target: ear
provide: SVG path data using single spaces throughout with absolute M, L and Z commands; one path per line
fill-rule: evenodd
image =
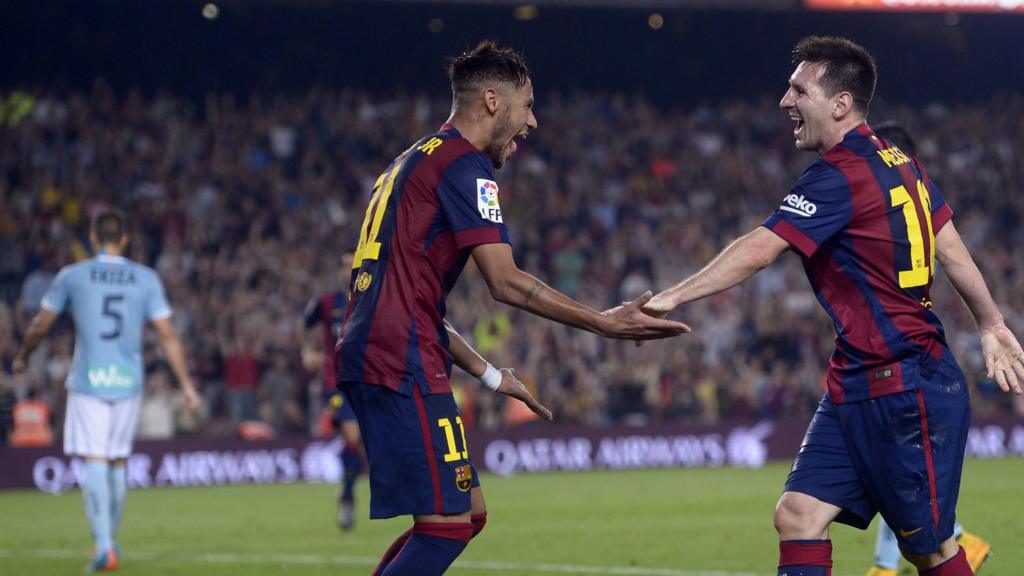
M 122 236 L 119 242 L 119 247 L 122 253 L 124 252 L 128 245 L 130 240 L 129 235 L 125 233 Z
M 489 113 L 492 115 L 496 113 L 500 105 L 500 95 L 495 88 L 488 88 L 484 90 L 483 97 L 484 104 Z
M 854 103 L 852 93 L 845 91 L 837 94 L 834 98 L 834 103 L 832 111 L 832 117 L 836 120 L 841 120 L 854 110 Z

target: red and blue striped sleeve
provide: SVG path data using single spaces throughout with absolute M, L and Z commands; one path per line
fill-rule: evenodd
M 779 208 L 761 224 L 788 242 L 805 257 L 810 257 L 828 240 L 849 225 L 852 213 L 852 201 L 849 183 L 841 171 L 821 159 L 807 169 L 789 194 L 783 200 Z
M 448 166 L 437 189 L 441 210 L 455 237 L 456 246 L 460 250 L 482 244 L 497 243 L 510 243 L 509 235 L 503 221 L 499 200 L 498 188 L 488 159 L 479 152 L 471 152 L 461 156 Z
M 933 233 L 937 234 L 945 224 L 951 220 L 953 216 L 953 212 L 951 208 L 944 198 L 937 185 L 931 180 L 922 164 L 914 161 L 920 172 L 927 191 L 928 190 Z

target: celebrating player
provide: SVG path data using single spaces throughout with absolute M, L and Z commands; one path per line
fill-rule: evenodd
M 605 315 L 556 292 L 515 265 L 502 214 L 494 170 L 503 166 L 537 124 L 533 111 L 533 89 L 527 68 L 520 54 L 487 41 L 450 61 L 449 73 L 454 95 L 451 117 L 438 133 L 426 136 L 396 158 L 376 182 L 361 230 L 353 266 L 352 293 L 339 346 L 339 386 L 357 414 L 365 441 L 370 470 L 372 519 L 413 514 L 415 524 L 386 554 L 374 574 L 426 576 L 443 573 L 484 525 L 485 503 L 467 449 L 462 421 L 449 386 L 451 358 L 463 368 L 464 343 L 444 321 L 445 298 L 471 255 L 481 271 L 495 299 L 560 322 L 610 337 L 641 339 L 671 337 L 689 330 L 684 324 L 647 317 L 639 310 L 650 294 Z
M 882 518 L 879 523 L 874 556 L 874 566 L 868 570 L 866 576 L 896 576 L 901 556 L 896 535 Z M 968 563 L 976 574 L 990 553 L 991 545 L 983 539 L 971 533 L 965 531 L 958 521 L 954 527 L 954 536 L 960 546 L 964 548 Z M 891 143 L 912 156 L 916 156 L 916 144 L 905 127 L 895 122 L 889 121 L 872 126 L 876 136 Z
M 679 305 L 723 291 L 745 280 L 792 247 L 801 255 L 806 273 L 822 305 L 832 317 L 838 334 L 827 376 L 828 389 L 812 420 L 774 515 L 780 539 L 779 575 L 820 576 L 831 574 L 830 524 L 835 520 L 865 529 L 877 511 L 896 530 L 902 552 L 924 575 L 963 576 L 973 573 L 952 534 L 969 417 L 968 386 L 945 341 L 942 325 L 933 313 L 929 294 L 936 258 L 977 321 L 988 371 L 1002 389 L 1020 394 L 1024 373 L 1024 352 L 1005 324 L 979 272 L 951 221 L 952 211 L 918 160 L 876 136 L 865 122 L 876 79 L 875 62 L 865 49 L 847 39 L 811 37 L 799 41 L 793 54 L 796 67 L 780 105 L 795 123 L 796 148 L 820 154 L 779 207 L 761 226 L 731 244 L 700 272 L 653 298 L 643 309 L 661 317 Z
M 181 343 L 170 320 L 171 312 L 161 281 L 155 271 L 120 256 L 128 243 L 123 216 L 109 210 L 98 215 L 92 223 L 91 240 L 98 253 L 94 258 L 63 268 L 42 301 L 42 308 L 32 321 L 27 331 L 25 341 L 14 362 L 15 373 L 24 372 L 30 356 L 63 310 L 70 306 L 76 334 L 73 364 L 67 378 L 68 397 L 64 433 L 64 452 L 85 459 L 84 497 L 87 516 L 94 539 L 95 553 L 87 568 L 90 572 L 115 570 L 118 566 L 120 550 L 114 542 L 124 507 L 127 486 L 125 462 L 130 453 L 138 420 L 144 376 L 141 343 L 144 320 L 150 320 L 156 328 L 161 345 L 181 386 L 186 408 L 193 412 L 201 402 L 187 370 Z

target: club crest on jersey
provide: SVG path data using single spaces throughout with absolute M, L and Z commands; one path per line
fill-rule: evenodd
M 804 195 L 800 194 L 791 193 L 783 199 L 783 204 L 779 209 L 807 217 L 813 216 L 817 210 L 817 205 L 807 200 Z
M 372 276 L 368 273 L 364 271 L 358 275 L 356 280 L 355 287 L 358 292 L 364 292 L 368 289 L 372 282 Z
M 455 471 L 455 482 L 458 489 L 462 492 L 468 492 L 472 486 L 472 469 L 470 465 L 464 465 L 456 468 Z
M 503 223 L 501 209 L 498 200 L 498 187 L 495 181 L 484 179 L 477 179 L 478 209 L 481 218 L 498 223 Z

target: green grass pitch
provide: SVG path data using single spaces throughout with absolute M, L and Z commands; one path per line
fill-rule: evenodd
M 770 516 L 788 468 L 782 462 L 756 470 L 720 469 L 571 473 L 482 478 L 490 511 L 487 528 L 448 573 L 455 575 L 491 575 L 622 574 L 640 576 L 740 576 L 773 575 L 778 553 Z M 120 539 L 124 552 L 120 574 L 141 576 L 302 575 L 368 575 L 377 557 L 408 524 L 409 520 L 366 521 L 367 486 L 364 479 L 359 484 L 360 520 L 354 532 L 342 534 L 334 525 L 334 485 L 253 486 L 139 490 L 130 493 Z M 78 492 L 56 496 L 23 491 L 0 493 L 0 574 L 7 576 L 80 574 L 91 546 Z M 1024 574 L 1024 526 L 1020 482 L 1024 475 L 1024 459 L 967 462 L 960 507 L 961 521 L 993 543 L 994 554 L 981 576 Z M 875 534 L 838 526 L 833 531 L 837 576 L 861 576 L 870 562 Z

